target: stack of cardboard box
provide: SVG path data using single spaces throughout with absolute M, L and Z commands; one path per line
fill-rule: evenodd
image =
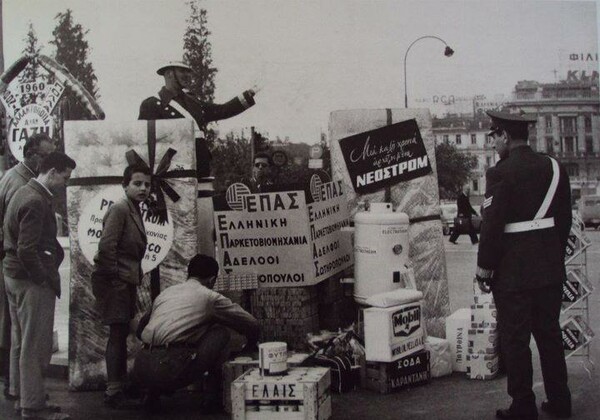
M 385 393 L 411 386 L 429 382 L 431 377 L 429 352 L 424 349 L 425 334 L 422 316 L 424 302 L 420 299 L 412 302 L 389 307 L 370 307 L 363 310 L 366 359 L 361 372 L 361 385 L 366 388 Z
M 466 370 L 467 376 L 471 379 L 492 379 L 497 375 L 499 363 L 499 335 L 497 329 L 496 308 L 491 293 L 483 294 L 480 290 L 475 280 L 473 285 L 474 293 L 474 303 L 471 307 L 471 324 L 468 333 L 468 344 L 466 358 Z

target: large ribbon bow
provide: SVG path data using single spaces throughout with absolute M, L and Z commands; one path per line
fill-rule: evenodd
M 165 193 L 174 203 L 180 199 L 180 195 L 173 189 L 165 179 L 177 171 L 169 171 L 172 157 L 178 152 L 170 147 L 163 156 L 155 170 L 153 170 L 154 163 L 151 155 L 149 165 L 141 158 L 135 150 L 129 150 L 126 154 L 126 158 L 129 165 L 137 165 L 145 167 L 151 171 L 152 175 L 151 188 L 151 193 L 156 194 L 156 203 L 150 202 L 148 207 L 151 212 L 156 212 L 160 222 L 168 222 L 168 215 L 165 198 Z

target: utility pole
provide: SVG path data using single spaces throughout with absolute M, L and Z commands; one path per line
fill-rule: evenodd
M 4 73 L 4 67 L 3 44 L 3 15 L 2 11 L 3 7 L 2 0 L 0 0 L 0 74 Z M 0 157 L 0 177 L 4 173 L 7 165 L 5 153 L 5 149 L 6 145 L 4 144 L 3 133 L 0 133 L 0 149 L 4 152 Z M 2 105 L 0 105 L 0 119 L 5 119 L 5 111 Z
M 250 142 L 251 158 L 250 162 L 251 162 L 250 174 L 252 174 L 252 170 L 254 163 L 254 157 L 256 152 L 255 147 L 256 136 L 255 127 L 251 126 Z

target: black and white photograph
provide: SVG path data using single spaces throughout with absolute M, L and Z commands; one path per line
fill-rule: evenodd
M 0 0 L 0 407 L 0 418 L 9 420 L 146 419 L 326 420 L 331 419 L 594 419 L 600 417 L 597 329 L 600 324 L 599 284 L 600 272 L 600 0 L 103 0 Z

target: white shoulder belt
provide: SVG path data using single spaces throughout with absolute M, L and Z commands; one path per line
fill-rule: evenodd
M 198 126 L 196 121 L 187 109 L 186 109 L 177 102 L 174 100 L 172 100 L 167 104 L 179 112 L 184 118 L 192 120 L 194 124 L 195 136 L 199 136 L 200 130 Z M 156 98 L 159 100 L 160 102 L 160 98 Z
M 551 160 L 553 174 L 551 182 L 545 197 L 533 220 L 529 221 L 510 223 L 506 224 L 504 230 L 505 233 L 515 233 L 550 228 L 555 226 L 555 222 L 553 217 L 548 218 L 544 218 L 555 195 L 557 189 L 559 178 L 559 167 L 557 161 L 549 156 L 550 162 Z

